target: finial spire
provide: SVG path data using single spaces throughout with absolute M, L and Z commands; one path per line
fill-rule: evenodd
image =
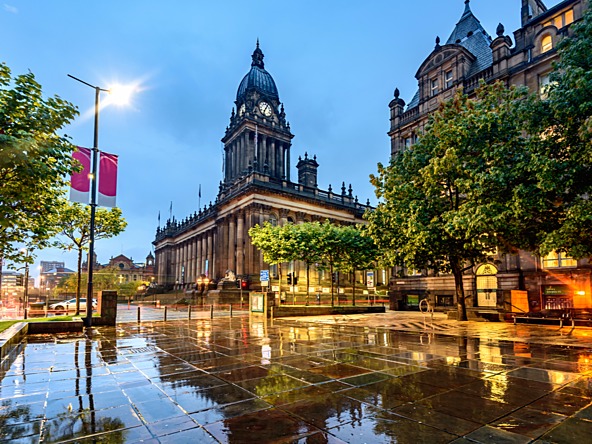
M 252 65 L 250 66 L 256 66 L 262 69 L 264 69 L 264 63 L 263 61 L 264 55 L 260 48 L 259 40 L 257 37 L 256 48 L 252 55 Z

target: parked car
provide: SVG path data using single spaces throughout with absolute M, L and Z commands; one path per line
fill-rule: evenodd
M 49 305 L 49 310 L 64 311 L 71 311 L 75 310 L 76 304 L 76 298 L 71 299 L 55 303 Z M 81 312 L 86 312 L 86 298 L 80 298 L 80 302 L 79 307 Z M 97 300 L 93 298 L 92 307 L 95 311 L 97 307 Z

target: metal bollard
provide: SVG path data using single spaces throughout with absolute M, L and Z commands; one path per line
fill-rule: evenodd
M 165 306 L 164 309 L 164 320 L 166 323 L 167 319 L 167 312 L 168 306 Z
M 139 305 L 137 308 L 137 322 L 140 323 L 141 321 L 141 308 Z
M 231 319 L 233 315 L 233 308 L 231 303 L 230 305 L 230 309 L 229 311 Z
M 214 317 L 214 307 L 212 303 L 210 312 L 211 318 L 212 320 Z
M 27 319 L 28 317 L 28 310 L 26 307 L 24 310 L 24 319 Z
M 191 320 L 192 308 L 190 304 L 188 307 L 188 320 Z

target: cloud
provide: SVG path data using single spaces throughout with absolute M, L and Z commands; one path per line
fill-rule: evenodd
M 18 13 L 18 9 L 14 6 L 7 4 L 3 4 L 3 6 L 4 10 L 8 12 L 13 14 L 17 14 Z

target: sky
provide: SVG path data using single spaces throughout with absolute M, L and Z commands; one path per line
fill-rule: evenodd
M 106 106 L 100 110 L 99 149 L 119 155 L 118 194 L 117 203 L 128 223 L 127 231 L 115 238 L 98 241 L 94 249 L 101 264 L 121 253 L 141 263 L 151 251 L 160 212 L 161 225 L 169 218 L 171 202 L 175 219 L 180 220 L 197 211 L 201 184 L 201 207 L 215 201 L 222 174 L 222 142 L 240 81 L 249 70 L 257 38 L 264 55 L 265 69 L 274 77 L 293 135 L 291 177 L 296 178 L 297 156 L 316 155 L 319 163 L 318 180 L 320 189 L 340 189 L 342 181 L 351 186 L 361 202 L 377 203 L 368 177 L 376 172 L 378 162 L 388 163 L 390 153 L 388 105 L 397 86 L 408 103 L 417 89 L 416 71 L 434 48 L 437 35 L 445 42 L 464 11 L 464 0 L 428 0 L 413 2 L 401 0 L 250 0 L 193 1 L 113 0 L 89 1 L 57 0 L 0 0 L 0 58 L 16 75 L 32 71 L 47 97 L 57 95 L 79 107 L 80 116 L 64 130 L 75 145 L 92 147 L 94 90 L 67 77 L 68 73 L 102 89 L 115 84 L 134 84 L 137 90 L 127 107 Z M 510 36 L 520 25 L 520 0 L 471 0 L 470 7 L 492 38 L 500 21 Z M 50 249 L 39 252 L 31 275 L 38 275 L 39 260 L 63 260 L 68 268 L 75 269 L 76 253 Z M 545 1 L 550 8 L 560 1 Z

